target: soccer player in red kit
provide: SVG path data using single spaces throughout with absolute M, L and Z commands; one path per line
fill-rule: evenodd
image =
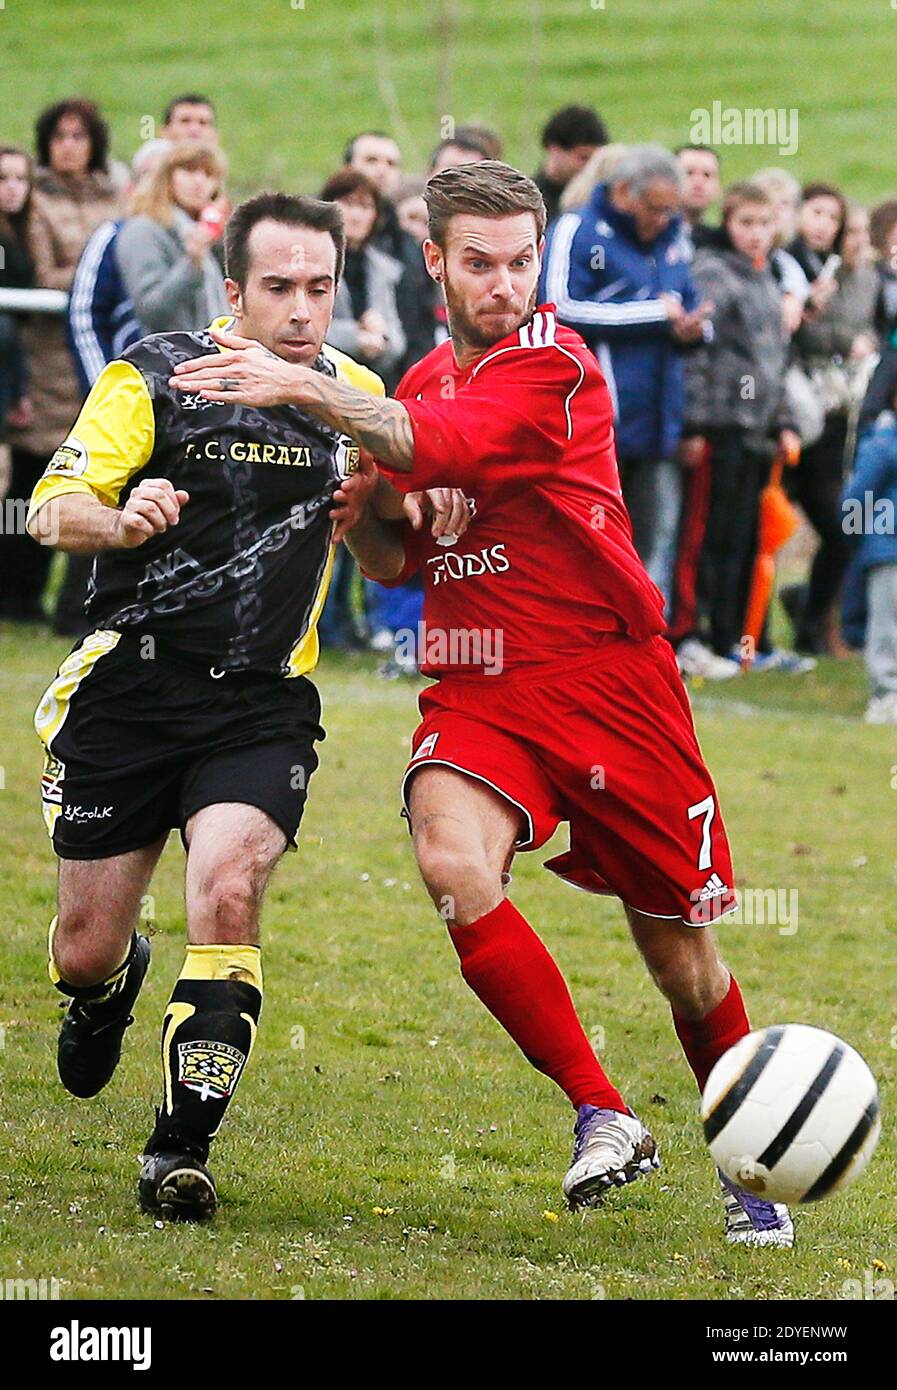
M 546 866 L 586 892 L 615 894 L 623 901 L 633 937 L 655 982 L 671 1004 L 674 1026 L 700 1089 L 717 1059 L 750 1029 L 739 987 L 720 959 L 710 924 L 735 906 L 729 843 L 672 650 L 663 638 L 662 600 L 636 554 L 617 476 L 611 399 L 596 360 L 577 333 L 558 325 L 551 305 L 535 304 L 546 211 L 533 181 L 503 163 L 488 161 L 441 171 L 426 186 L 431 238 L 423 245 L 428 271 L 444 288 L 452 337 L 405 374 L 395 400 L 381 400 L 273 357 L 247 341 L 224 335 L 231 400 L 262 406 L 292 403 L 352 437 L 382 465 L 365 514 L 348 539 L 369 575 L 392 584 L 420 572 L 425 588 L 422 671 L 437 679 L 420 697 L 422 719 L 402 787 L 418 863 L 433 902 L 442 910 L 467 983 L 533 1064 L 559 1084 L 577 1111 L 573 1160 L 562 1186 L 571 1207 L 584 1206 L 659 1165 L 655 1141 L 605 1073 L 580 1024 L 567 984 L 543 943 L 505 893 L 512 855 L 544 845 L 562 820 L 570 824 L 570 848 Z M 453 547 L 399 521 L 396 493 L 444 486 L 463 490 L 473 516 L 468 531 Z M 794 1243 L 788 1209 L 755 1198 L 722 1180 L 728 1240 L 755 1245 Z M 214 401 L 223 360 L 220 355 L 179 365 L 173 381 Z

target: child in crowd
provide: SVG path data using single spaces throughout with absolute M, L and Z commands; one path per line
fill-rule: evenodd
M 686 418 L 684 462 L 698 463 L 709 452 L 709 481 L 700 530 L 679 560 L 696 566 L 697 613 L 690 638 L 679 647 L 680 665 L 688 671 L 690 643 L 704 639 L 718 658 L 735 662 L 739 657 L 756 537 L 760 493 L 768 477 L 772 457 L 778 449 L 796 456 L 800 443 L 789 415 L 784 386 L 789 338 L 783 322 L 781 289 L 769 265 L 775 234 L 773 202 L 764 189 L 749 183 L 736 183 L 725 196 L 720 244 L 698 251 L 692 272 L 702 298 L 713 303 L 713 338 L 696 349 L 688 358 L 686 372 Z

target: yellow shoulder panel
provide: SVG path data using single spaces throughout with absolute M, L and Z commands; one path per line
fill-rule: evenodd
M 349 356 L 325 343 L 322 352 L 337 369 L 337 379 L 375 396 L 386 396 L 385 384 L 377 374 L 367 367 L 357 362 Z
M 116 506 L 122 489 L 133 475 L 146 465 L 153 452 L 155 431 L 153 407 L 147 384 L 139 370 L 130 362 L 115 360 L 107 365 L 93 386 L 69 435 L 56 451 L 33 492 L 29 509 L 29 521 L 50 498 L 70 492 L 90 492 L 107 505 Z

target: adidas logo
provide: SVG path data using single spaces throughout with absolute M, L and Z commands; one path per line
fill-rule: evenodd
M 723 895 L 729 891 L 728 887 L 716 873 L 712 873 L 698 896 L 698 901 L 706 901 Z

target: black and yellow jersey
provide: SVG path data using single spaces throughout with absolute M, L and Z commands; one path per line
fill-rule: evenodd
M 141 479 L 162 476 L 191 495 L 176 525 L 135 548 L 103 551 L 95 560 L 86 611 L 94 627 L 142 636 L 150 633 L 170 651 L 218 672 L 249 670 L 299 676 L 314 668 L 318 655 L 317 622 L 325 599 L 332 563 L 330 508 L 333 491 L 357 465 L 358 450 L 351 441 L 293 407 L 263 408 L 212 402 L 173 389 L 167 384 L 177 363 L 218 349 L 207 331 L 154 334 L 142 340 L 105 368 L 92 389 L 70 434 L 52 458 L 31 499 L 29 518 L 54 497 L 76 491 L 91 492 L 109 506 L 121 505 Z M 326 345 L 314 367 L 379 396 L 385 393 L 379 376 Z M 233 321 L 221 318 L 213 326 L 227 328 Z

